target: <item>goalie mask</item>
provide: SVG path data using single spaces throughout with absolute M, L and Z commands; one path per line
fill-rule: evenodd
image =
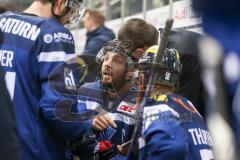
M 182 70 L 182 66 L 180 62 L 179 54 L 178 54 L 177 50 L 170 48 L 171 49 L 166 48 L 164 52 L 161 56 L 160 61 L 156 63 L 155 59 L 156 59 L 159 46 L 156 45 L 149 48 L 145 53 L 141 59 L 140 57 L 139 64 L 139 72 L 144 73 L 145 77 L 149 78 L 151 76 L 153 77 L 152 81 L 156 84 L 162 84 L 170 86 L 175 86 L 179 80 Z

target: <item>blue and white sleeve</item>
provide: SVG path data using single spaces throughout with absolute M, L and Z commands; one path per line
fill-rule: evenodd
M 188 146 L 187 135 L 181 126 L 179 122 L 175 120 L 165 119 L 160 119 L 153 121 L 149 126 L 143 133 L 144 145 L 140 150 L 139 159 L 156 160 L 166 160 L 164 159 L 173 160 L 179 159 L 183 160 L 187 158 Z
M 49 75 L 58 67 L 68 60 L 74 57 L 75 55 L 73 40 L 71 33 L 64 29 L 60 28 L 60 30 L 56 31 L 46 30 L 42 37 L 42 45 L 38 56 L 39 68 L 39 74 L 41 86 L 41 95 L 39 103 L 43 116 L 46 121 L 57 134 L 60 135 L 63 140 L 71 140 L 75 139 L 83 134 L 87 134 L 92 132 L 92 121 L 90 120 L 85 121 L 81 122 L 77 121 L 64 121 L 58 118 L 55 113 L 57 104 L 65 100 L 71 100 L 76 106 L 76 102 L 73 98 L 77 95 L 71 95 L 67 96 L 59 93 L 54 90 L 49 83 Z M 51 80 L 51 83 L 59 83 L 57 78 L 56 80 Z M 65 85 L 61 87 L 66 87 Z M 65 107 L 70 107 L 69 105 Z

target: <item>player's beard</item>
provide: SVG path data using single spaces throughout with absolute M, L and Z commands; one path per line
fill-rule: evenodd
M 123 85 L 127 82 L 126 77 L 126 73 L 125 71 L 122 75 L 118 76 L 113 76 L 113 73 L 111 73 L 111 78 L 112 78 L 111 82 L 106 81 L 102 80 L 102 85 L 106 87 L 111 91 L 116 92 L 120 90 Z

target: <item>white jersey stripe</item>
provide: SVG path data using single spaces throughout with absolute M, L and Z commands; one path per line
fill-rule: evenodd
M 117 121 L 121 121 L 129 125 L 134 125 L 135 121 L 134 118 L 132 118 L 126 115 L 119 113 L 112 113 L 108 112 L 107 115 L 112 118 L 112 119 Z M 86 108 L 89 110 L 94 110 L 100 113 L 102 112 L 106 112 L 99 103 L 91 101 L 86 101 Z
M 102 113 L 102 108 L 100 104 L 96 102 L 86 100 L 88 101 L 84 102 L 86 103 L 86 108 L 89 110 L 94 110 L 100 113 L 101 111 Z
M 135 124 L 135 120 L 133 118 L 129 117 L 126 115 L 124 115 L 120 113 L 108 113 L 106 114 L 114 120 L 117 121 L 121 121 L 127 124 L 128 125 L 134 125 Z
M 65 52 L 61 51 L 55 51 L 51 52 L 41 52 L 39 56 L 38 57 L 38 61 L 41 62 L 54 62 L 67 61 L 72 58 L 76 57 L 76 54 L 66 54 Z

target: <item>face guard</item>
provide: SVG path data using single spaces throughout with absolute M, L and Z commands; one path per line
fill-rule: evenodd
M 67 8 L 69 8 L 69 14 L 71 15 L 70 20 L 69 22 L 72 23 L 78 23 L 80 22 L 83 15 L 85 11 L 85 6 L 82 1 L 83 0 L 68 0 L 67 3 Z
M 129 56 L 129 54 L 125 51 L 124 47 L 122 47 L 120 42 L 119 41 L 115 39 L 116 40 L 109 41 L 98 53 L 96 57 L 96 62 L 100 64 L 103 63 L 105 56 L 107 52 L 112 52 L 117 53 L 127 58 L 127 66 L 129 67 L 133 67 L 134 63 L 134 62 L 131 56 Z
M 116 53 L 121 56 L 126 58 L 126 64 L 125 73 L 123 81 L 131 81 L 132 79 L 132 77 L 127 77 L 126 74 L 129 70 L 134 68 L 135 66 L 135 65 L 134 61 L 133 61 L 131 56 L 125 51 L 125 49 L 117 39 L 110 41 L 104 45 L 104 46 L 98 53 L 96 57 L 96 62 L 101 65 L 104 61 L 108 52 L 111 52 Z M 115 82 L 113 82 L 110 86 L 109 84 L 106 86 L 105 87 L 113 92 L 116 92 L 117 90 L 116 86 L 117 86 Z

